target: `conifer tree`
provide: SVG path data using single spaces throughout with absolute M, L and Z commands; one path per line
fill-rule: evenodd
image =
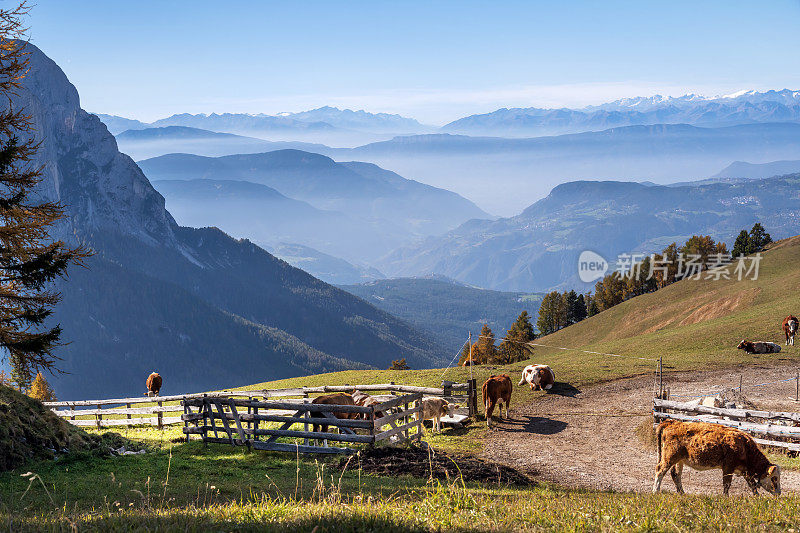
M 43 168 L 34 161 L 39 145 L 34 136 L 34 124 L 25 109 L 14 107 L 14 96 L 18 95 L 28 67 L 29 55 L 25 50 L 26 43 L 17 39 L 24 31 L 21 19 L 29 11 L 25 3 L 16 8 L 0 10 L 0 94 L 5 106 L 0 112 L 0 345 L 12 368 L 12 379 L 20 388 L 27 389 L 36 369 L 53 370 L 56 359 L 53 350 L 59 343 L 61 329 L 59 325 L 52 326 L 45 324 L 61 294 L 48 287 L 56 278 L 65 274 L 66 268 L 87 255 L 83 248 L 71 249 L 62 242 L 52 242 L 48 234 L 50 227 L 65 215 L 63 209 L 58 203 L 40 201 L 36 189 L 42 178 Z
M 755 223 L 749 234 L 749 245 L 747 249 L 747 254 L 757 253 L 763 249 L 763 247 L 772 242 L 771 236 L 766 232 L 763 226 L 759 223 Z
M 532 351 L 531 347 L 526 347 L 526 343 L 533 341 L 536 337 L 533 326 L 530 321 L 530 316 L 524 309 L 507 332 L 505 338 L 500 344 L 498 349 L 499 353 L 499 363 L 506 364 L 522 360 L 528 357 Z
M 30 387 L 28 394 L 30 397 L 43 402 L 52 401 L 56 401 L 57 399 L 51 387 L 44 377 L 41 372 L 37 372 L 36 377 Z
M 735 257 L 743 256 L 748 254 L 748 249 L 750 248 L 749 237 L 747 230 L 743 229 L 736 238 L 732 252 L 732 256 Z
M 484 324 L 481 330 L 479 339 L 474 348 L 473 349 L 473 357 L 477 363 L 482 364 L 490 362 L 495 362 L 497 353 L 497 349 L 495 346 L 495 335 L 489 327 L 488 324 Z

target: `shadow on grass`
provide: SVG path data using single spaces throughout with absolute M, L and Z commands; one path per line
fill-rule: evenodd
M 543 435 L 550 435 L 559 433 L 565 429 L 569 425 L 565 422 L 545 417 L 524 415 L 520 418 L 508 419 L 502 419 L 502 430 L 508 432 L 527 433 L 531 433 Z
M 581 393 L 581 390 L 574 386 L 568 383 L 562 382 L 555 382 L 552 388 L 548 392 L 550 394 L 554 394 L 562 396 L 573 397 Z

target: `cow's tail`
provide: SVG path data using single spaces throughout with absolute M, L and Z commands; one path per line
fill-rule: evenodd
M 662 433 L 665 428 L 673 422 L 672 420 L 667 420 L 662 422 L 657 426 L 656 431 L 656 437 L 658 452 L 658 462 L 660 465 L 662 454 Z
M 483 383 L 482 388 L 482 396 L 485 410 L 488 411 L 487 398 L 488 398 L 487 389 L 487 385 L 489 381 L 488 379 L 487 381 Z

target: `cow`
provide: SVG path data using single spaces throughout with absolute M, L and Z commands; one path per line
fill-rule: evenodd
M 758 354 L 779 353 L 781 349 L 780 345 L 776 343 L 764 341 L 756 341 L 754 342 L 743 340 L 736 348 L 741 349 L 750 354 Z
M 353 396 L 347 393 L 336 393 L 328 394 L 317 397 L 312 400 L 312 404 L 338 405 L 351 406 L 356 406 Z M 358 417 L 358 413 L 350 412 L 338 412 L 333 412 L 334 416 L 339 419 L 354 419 Z M 323 433 L 328 432 L 328 424 L 315 424 L 313 426 L 313 431 L 317 433 L 320 429 Z M 311 417 L 326 417 L 322 411 L 316 411 L 310 410 Z
M 162 378 L 157 372 L 153 372 L 146 378 L 146 386 L 148 391 L 144 394 L 149 397 L 158 396 L 162 385 Z
M 484 382 L 482 388 L 482 392 L 486 415 L 487 427 L 491 428 L 492 414 L 496 404 L 499 403 L 500 418 L 502 419 L 502 412 L 503 404 L 505 404 L 507 419 L 509 416 L 509 408 L 512 391 L 512 382 L 510 376 L 505 374 L 498 376 L 493 375 Z
M 776 496 L 780 494 L 780 467 L 771 463 L 758 447 L 752 437 L 738 429 L 702 422 L 681 422 L 669 420 L 660 424 L 657 429 L 658 461 L 653 488 L 654 493 L 659 492 L 664 475 L 669 471 L 674 482 L 678 493 L 684 493 L 681 477 L 683 466 L 688 466 L 696 470 L 722 469 L 723 477 L 723 494 L 728 494 L 734 473 L 744 477 L 754 495 L 759 487 L 763 488 Z
M 528 365 L 523 369 L 521 379 L 518 385 L 522 385 L 527 382 L 530 386 L 531 390 L 550 390 L 555 382 L 555 375 L 552 369 L 546 365 L 539 364 L 535 365 Z
M 355 389 L 350 393 L 353 398 L 355 405 L 365 407 L 379 405 L 380 402 L 370 395 Z M 384 413 L 380 411 L 375 411 L 375 419 L 383 418 Z M 368 413 L 364 413 L 359 416 L 366 420 L 368 417 Z
M 441 432 L 441 418 L 445 416 L 450 416 L 454 414 L 455 410 L 459 408 L 459 404 L 451 404 L 442 398 L 434 397 L 426 397 L 421 400 L 422 412 L 422 420 L 432 420 L 434 430 Z M 420 408 L 420 400 L 414 403 L 416 408 Z M 418 413 L 414 419 L 419 419 Z
M 794 338 L 798 328 L 798 318 L 792 315 L 789 315 L 784 319 L 782 324 L 782 328 L 785 334 L 786 340 L 786 345 L 794 345 Z

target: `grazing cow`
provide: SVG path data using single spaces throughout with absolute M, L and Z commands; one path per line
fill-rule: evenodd
M 509 416 L 509 408 L 512 391 L 512 382 L 510 376 L 505 374 L 498 376 L 493 375 L 482 385 L 482 392 L 486 415 L 487 426 L 491 429 L 492 414 L 496 404 L 500 404 L 499 409 L 500 417 L 502 420 L 502 412 L 503 404 L 505 404 L 507 419 Z
M 451 404 L 442 398 L 434 397 L 427 397 L 422 399 L 422 420 L 432 420 L 433 424 L 433 429 L 440 432 L 441 430 L 441 418 L 445 416 L 450 416 L 454 414 L 455 410 L 459 408 L 459 404 Z M 420 403 L 418 400 L 414 406 L 419 407 Z
M 776 495 L 780 495 L 780 467 L 771 463 L 760 450 L 751 436 L 739 430 L 710 423 L 696 422 L 687 423 L 668 420 L 661 423 L 657 429 L 658 455 L 659 459 L 653 489 L 654 494 L 659 491 L 663 477 L 669 471 L 679 493 L 684 493 L 681 478 L 683 466 L 686 465 L 696 470 L 722 469 L 723 477 L 723 494 L 728 494 L 734 473 L 743 477 L 755 495 L 759 486 Z
M 148 392 L 144 395 L 151 397 L 159 395 L 160 390 L 162 386 L 162 377 L 158 373 L 154 372 L 147 377 L 146 381 L 146 385 Z
M 754 342 L 743 340 L 737 347 L 738 349 L 742 349 L 751 354 L 758 354 L 779 353 L 781 349 L 780 345 L 776 343 L 764 341 L 756 341 Z
M 798 318 L 792 315 L 788 315 L 783 321 L 782 326 L 786 339 L 786 345 L 794 345 L 794 338 L 798 328 Z
M 354 406 L 356 405 L 352 395 L 345 393 L 333 393 L 314 398 L 311 404 L 339 405 Z M 339 419 L 354 419 L 358 417 L 358 413 L 348 412 L 334 412 L 333 415 Z M 313 431 L 318 432 L 320 428 L 322 432 L 328 432 L 328 424 L 313 424 Z M 311 417 L 324 417 L 323 411 L 310 411 Z
M 546 365 L 536 364 L 538 365 L 528 365 L 523 369 L 521 379 L 518 385 L 523 385 L 526 381 L 530 386 L 531 390 L 550 390 L 555 382 L 555 375 L 552 369 Z

